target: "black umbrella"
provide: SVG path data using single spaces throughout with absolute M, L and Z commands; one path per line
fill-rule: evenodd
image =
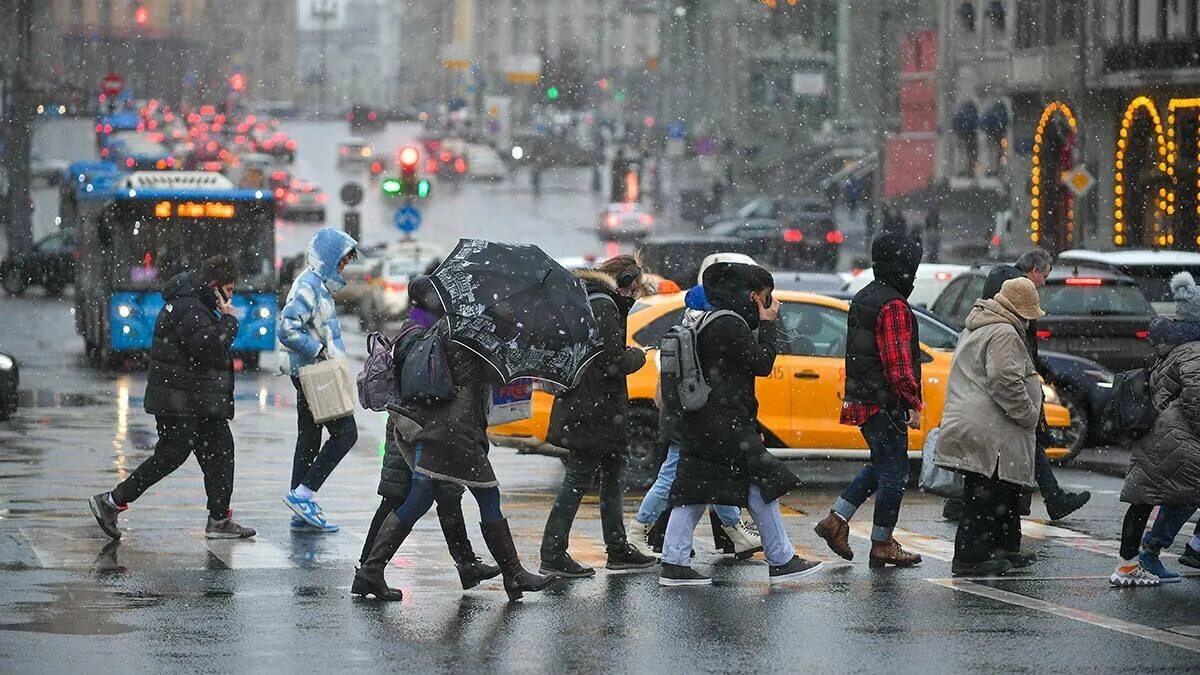
M 602 351 L 597 327 L 585 290 L 579 280 L 536 246 L 501 244 L 482 240 L 462 239 L 451 253 L 430 276 L 449 319 L 452 340 L 473 350 L 494 367 L 505 382 L 524 377 L 547 380 L 565 387 L 573 387 L 585 366 Z

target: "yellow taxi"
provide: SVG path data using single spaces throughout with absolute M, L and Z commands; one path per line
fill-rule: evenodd
M 771 452 L 782 458 L 867 459 L 869 450 L 858 428 L 839 424 L 845 381 L 844 357 L 848 302 L 821 295 L 789 291 L 774 292 L 781 303 L 779 322 L 783 338 L 772 375 L 758 379 L 759 420 Z M 644 483 L 653 477 L 666 451 L 657 437 L 658 416 L 654 401 L 658 376 L 656 351 L 650 350 L 645 367 L 628 377 L 631 410 L 630 481 Z M 916 314 L 922 339 L 922 384 L 925 407 L 922 430 L 909 432 L 909 457 L 919 459 L 927 431 L 939 425 L 956 337 L 952 331 L 920 313 Z M 566 451 L 545 442 L 553 399 L 549 393 L 534 391 L 531 418 L 489 428 L 492 443 L 531 453 L 564 456 Z M 683 293 L 653 296 L 639 300 L 629 315 L 629 345 L 654 348 L 669 329 L 679 323 L 685 309 Z M 1046 415 L 1053 435 L 1061 440 L 1070 426 L 1070 416 L 1051 387 L 1044 385 L 1047 400 Z M 1048 449 L 1051 459 L 1068 453 L 1064 446 Z

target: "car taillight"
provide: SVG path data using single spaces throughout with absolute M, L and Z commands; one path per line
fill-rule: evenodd
M 286 149 L 291 150 L 295 150 L 297 146 L 296 141 L 292 140 L 288 140 L 285 145 Z
M 460 157 L 455 160 L 454 164 L 454 168 L 457 173 L 465 173 L 466 169 L 466 164 L 464 160 Z
M 1149 330 L 1140 330 L 1134 333 L 1137 339 L 1149 339 Z
M 953 278 L 953 274 L 945 271 L 936 272 L 934 276 L 935 280 L 940 281 L 948 281 Z
M 791 228 L 784 231 L 783 236 L 785 242 L 792 243 L 798 243 L 804 241 L 804 236 L 802 230 Z
M 616 227 L 620 224 L 620 219 L 618 216 L 610 214 L 611 215 L 606 216 L 604 220 L 606 226 L 611 227 Z
M 845 239 L 844 234 L 838 230 L 833 230 L 826 232 L 825 239 L 828 244 L 837 245 L 841 245 Z
M 1040 329 L 1036 331 L 1036 337 L 1043 340 L 1052 338 L 1052 332 L 1048 330 Z
M 452 159 L 452 155 L 448 152 L 444 152 L 440 154 L 440 160 L 443 162 L 448 162 Z
M 642 225 L 649 226 L 654 223 L 654 219 L 652 215 L 645 213 L 639 215 L 638 221 Z
M 427 160 L 426 167 L 426 173 L 432 173 L 436 172 L 438 164 L 437 159 L 432 159 Z
M 349 154 L 349 148 L 345 147 L 341 147 L 339 150 L 341 155 L 345 156 Z
M 125 159 L 125 163 L 127 167 L 131 168 L 135 166 L 135 162 L 134 158 L 130 157 Z
M 994 235 L 991 240 L 991 245 L 994 247 L 999 247 L 1001 244 L 1001 239 L 999 235 Z
M 374 121 L 377 119 L 377 115 L 375 111 L 370 111 L 367 116 L 369 121 Z
M 293 193 L 289 193 L 286 197 L 286 202 L 290 204 L 295 204 L 298 200 L 298 196 Z
M 1103 284 L 1103 280 L 1099 278 L 1077 277 L 1074 277 L 1065 279 L 1065 284 L 1069 286 L 1087 286 L 1091 287 L 1100 286 Z
M 316 195 L 316 201 L 320 204 L 326 204 L 328 197 L 328 195 L 324 193 L 320 193 Z
M 276 199 L 282 199 L 285 197 L 286 191 L 282 188 L 277 188 L 274 193 Z

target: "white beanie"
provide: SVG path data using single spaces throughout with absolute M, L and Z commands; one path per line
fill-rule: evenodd
M 1183 319 L 1193 321 L 1200 321 L 1200 289 L 1189 272 L 1185 271 L 1176 274 L 1171 278 L 1170 287 L 1177 304 L 1177 315 Z

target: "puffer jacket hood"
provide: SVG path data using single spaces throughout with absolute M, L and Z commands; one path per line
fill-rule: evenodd
M 309 269 L 316 274 L 331 293 L 335 293 L 346 285 L 346 282 L 338 271 L 338 264 L 345 255 L 357 246 L 357 241 L 344 232 L 327 227 L 318 231 L 311 240 L 306 253 L 306 261 Z
M 1016 314 L 1011 308 L 1006 306 L 1004 300 L 998 295 L 996 298 L 977 301 L 966 319 L 965 326 L 968 330 L 975 330 L 989 325 L 1006 323 L 1015 327 L 1020 334 L 1025 331 L 1027 322 Z
M 162 295 L 164 302 L 171 302 L 184 297 L 195 297 L 205 306 L 215 312 L 217 308 L 215 292 L 209 288 L 197 272 L 190 271 L 173 276 L 165 285 Z
M 715 308 L 708 302 L 703 285 L 696 285 L 687 291 L 685 295 L 685 304 L 688 310 L 692 310 L 704 312 L 711 311 Z

